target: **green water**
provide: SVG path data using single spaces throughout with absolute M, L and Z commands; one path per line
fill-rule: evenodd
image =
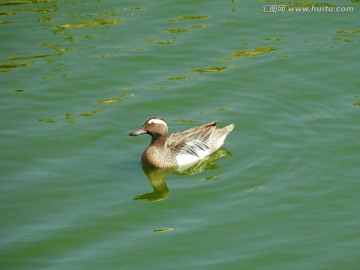
M 289 6 L 303 5 L 354 6 L 353 12 L 262 12 L 267 5 L 283 5 L 283 2 L 234 1 L 12 1 L 0 1 L 0 203 L 0 269 L 348 269 L 358 269 L 360 248 L 359 169 L 360 102 L 359 79 L 360 6 L 358 1 L 311 2 L 307 1 L 285 2 Z M 145 119 L 156 114 L 167 119 L 171 131 L 179 131 L 217 119 L 221 127 L 234 122 L 235 128 L 220 153 L 201 168 L 185 174 L 153 173 L 148 179 L 139 162 L 141 154 L 149 142 L 149 136 L 129 137 L 130 132 L 139 128 Z

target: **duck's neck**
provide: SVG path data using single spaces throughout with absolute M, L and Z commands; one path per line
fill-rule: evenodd
M 153 134 L 152 137 L 151 145 L 153 145 L 157 147 L 161 147 L 161 148 L 165 147 L 166 144 L 165 144 L 167 136 L 167 134 Z

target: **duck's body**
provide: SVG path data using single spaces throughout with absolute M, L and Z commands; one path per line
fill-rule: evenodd
M 141 129 L 130 133 L 130 136 L 135 136 L 147 133 L 152 136 L 151 142 L 142 155 L 141 160 L 144 165 L 159 168 L 176 167 L 190 165 L 194 164 L 214 152 L 222 146 L 226 137 L 233 129 L 234 125 L 232 124 L 220 129 L 216 129 L 217 120 L 201 126 L 192 128 L 188 130 L 171 134 L 168 138 L 168 128 L 166 122 L 162 118 L 156 117 L 152 117 L 145 122 Z

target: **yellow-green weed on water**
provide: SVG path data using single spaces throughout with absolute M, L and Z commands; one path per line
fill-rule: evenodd
M 101 100 L 98 101 L 98 104 L 110 104 L 124 101 L 126 99 L 134 96 L 134 94 L 125 94 L 118 96 L 114 98 L 112 98 Z
M 333 40 L 347 42 L 353 42 L 353 40 L 348 39 L 344 38 L 337 37 L 333 38 Z
M 213 67 L 200 69 L 195 69 L 191 71 L 193 72 L 202 73 L 217 72 L 222 71 L 228 69 L 228 67 L 226 66 L 217 66 Z
M 13 90 L 8 90 L 9 92 L 16 93 L 22 93 L 27 91 L 23 89 L 11 89 Z
M 1 64 L 0 63 L 0 68 L 3 69 L 8 69 L 21 67 L 25 67 L 31 65 L 31 63 L 29 62 L 11 62 L 13 63 Z
M 156 228 L 158 229 L 154 229 L 153 232 L 159 233 L 164 232 L 169 232 L 175 230 L 172 228 Z
M 166 21 L 168 22 L 179 22 L 193 20 L 199 20 L 206 19 L 210 16 L 204 15 L 190 15 L 186 16 L 181 16 L 176 19 L 170 19 Z
M 244 50 L 234 51 L 233 54 L 234 57 L 249 57 L 256 56 L 268 53 L 275 50 L 278 50 L 278 48 L 274 47 L 262 47 L 252 50 Z
M 120 23 L 123 19 L 117 19 L 103 18 L 99 18 L 101 19 L 96 19 L 88 21 L 82 22 L 70 23 L 62 24 L 56 27 L 59 29 L 63 29 L 80 28 L 94 27 L 96 26 L 109 25 L 116 24 Z
M 360 33 L 360 29 L 352 29 L 350 30 L 341 30 L 335 32 L 338 34 L 349 34 Z

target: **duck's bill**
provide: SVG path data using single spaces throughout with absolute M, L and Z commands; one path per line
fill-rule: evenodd
M 130 133 L 129 136 L 136 136 L 147 133 L 147 131 L 142 128 L 138 130 Z

